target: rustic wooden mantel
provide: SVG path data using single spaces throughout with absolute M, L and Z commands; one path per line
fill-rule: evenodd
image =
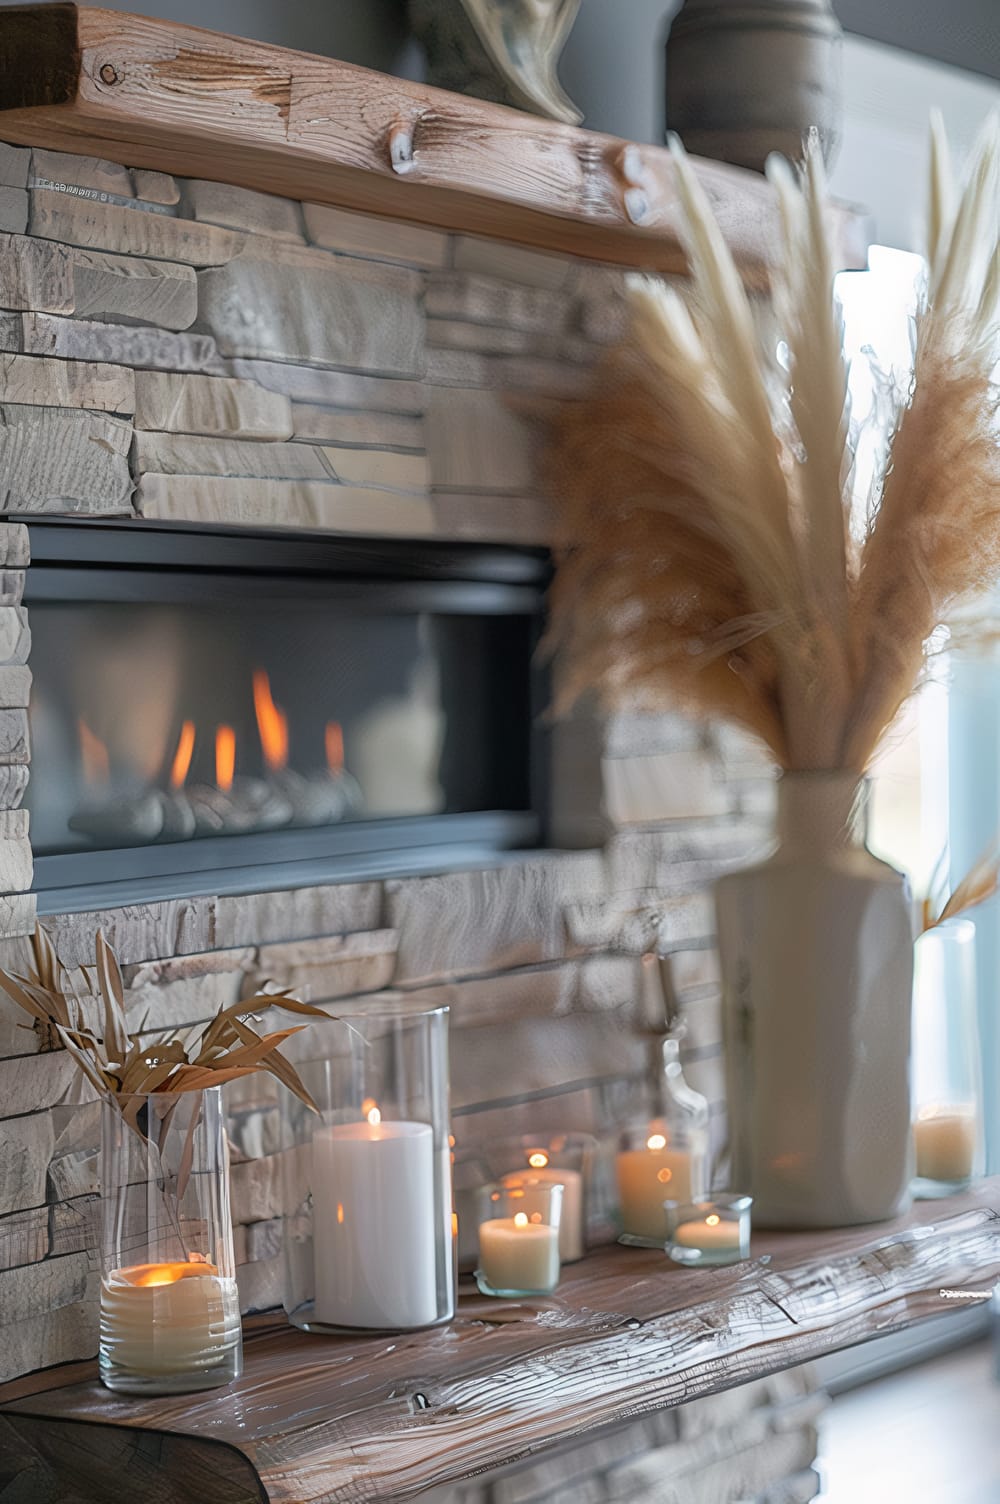
M 673 165 L 666 149 L 633 144 L 331 60 L 172 23 L 72 4 L 9 6 L 0 10 L 0 140 L 124 160 L 130 165 L 204 178 L 466 233 L 480 233 L 582 257 L 670 272 L 683 272 Z M 778 241 L 778 215 L 770 187 L 758 174 L 699 160 L 697 169 L 748 283 L 765 285 Z M 864 266 L 867 246 L 862 216 L 839 209 L 840 262 L 845 268 Z
M 424 1490 L 526 1458 L 547 1447 L 692 1399 L 968 1305 L 965 1294 L 989 1293 L 1000 1278 L 1000 1182 L 990 1181 L 973 1193 L 945 1202 L 920 1204 L 905 1220 L 879 1228 L 755 1237 L 752 1262 L 724 1270 L 692 1272 L 674 1268 L 655 1252 L 608 1248 L 567 1269 L 556 1297 L 527 1306 L 485 1299 L 469 1291 L 454 1323 L 447 1328 L 388 1339 L 309 1338 L 274 1318 L 257 1318 L 247 1343 L 246 1374 L 231 1389 L 172 1399 L 128 1399 L 111 1396 L 93 1379 L 93 1365 L 73 1365 L 17 1381 L 0 1391 L 0 1454 L 19 1459 L 10 1475 L 35 1478 L 37 1491 L 9 1495 L 54 1503 L 108 1499 L 112 1477 L 127 1477 L 130 1496 L 243 1504 L 263 1498 L 283 1504 L 326 1504 L 415 1498 Z

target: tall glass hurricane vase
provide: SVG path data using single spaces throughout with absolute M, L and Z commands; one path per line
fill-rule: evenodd
M 107 1098 L 102 1105 L 102 1275 L 100 1329 L 100 1374 L 106 1386 L 120 1392 L 155 1394 L 183 1393 L 227 1384 L 241 1372 L 242 1345 L 230 1206 L 228 1161 L 220 1087 L 194 1091 Z
M 911 909 L 905 879 L 869 852 L 863 842 L 867 788 L 850 773 L 786 773 L 779 784 L 778 850 L 760 865 L 722 877 L 715 889 L 723 983 L 732 1182 L 755 1197 L 755 1220 L 766 1225 L 796 1227 L 863 1224 L 892 1217 L 906 1207 L 911 1169 L 909 1061 L 913 944 Z

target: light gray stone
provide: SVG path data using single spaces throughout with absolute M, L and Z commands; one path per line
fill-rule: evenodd
M 591 382 L 591 375 L 583 366 L 567 361 L 520 355 L 489 355 L 476 352 L 434 348 L 428 346 L 425 379 L 436 386 L 507 391 L 516 394 L 530 394 L 556 399 L 581 397 Z
M 243 1314 L 271 1310 L 281 1306 L 284 1292 L 284 1261 L 279 1257 L 237 1266 L 236 1274 L 240 1300 L 240 1307 Z
M 210 376 L 176 375 L 151 371 L 136 372 L 136 429 L 207 435 L 221 438 L 287 440 L 292 432 L 290 405 L 287 396 L 267 390 L 251 381 Z
M 28 718 L 25 709 L 12 709 L 0 712 L 0 763 L 6 765 L 30 762 Z M 22 813 L 8 815 L 10 821 L 23 820 L 27 817 Z M 4 838 L 0 827 L 0 841 Z
M 593 347 L 583 341 L 558 331 L 550 332 L 501 327 L 440 317 L 430 317 L 427 326 L 428 349 L 476 353 L 488 356 L 521 357 L 588 362 L 592 359 Z
M 21 893 L 30 888 L 33 874 L 32 848 L 28 836 L 28 811 L 21 809 L 0 811 L 0 891 L 7 893 Z M 26 711 L 0 711 L 0 727 L 6 715 L 26 716 Z
M 323 205 L 304 203 L 302 208 L 308 239 L 314 244 L 338 252 L 423 268 L 442 268 L 447 263 L 448 235 L 421 226 L 369 216 Z
M 540 289 L 454 271 L 428 278 L 425 300 L 427 315 L 433 319 L 454 320 L 538 333 L 563 330 L 567 325 L 572 304 L 569 296 L 549 289 Z
M 0 665 L 22 665 L 27 664 L 31 641 L 28 614 L 23 606 L 0 607 Z
M 231 1202 L 233 1221 L 236 1225 L 266 1221 L 282 1215 L 287 1199 L 290 1207 L 297 1205 L 306 1193 L 308 1181 L 308 1164 L 303 1146 L 258 1158 L 234 1161 L 231 1165 Z
M 135 409 L 135 382 L 133 372 L 123 366 L 68 360 L 58 360 L 23 354 L 0 355 L 0 402 L 81 409 L 130 415 Z
M 295 995 L 306 1001 L 319 1002 L 365 992 L 374 992 L 388 985 L 392 979 L 399 937 L 392 929 L 263 945 L 258 952 L 253 976 L 254 984 L 262 988 L 269 983 L 291 989 Z
M 443 539 L 505 542 L 527 546 L 547 546 L 556 535 L 555 517 L 550 504 L 534 498 L 505 495 L 495 496 L 469 495 L 436 491 L 432 499 L 433 528 L 435 535 Z
M 95 1272 L 90 1278 L 86 1299 L 76 1304 L 4 1325 L 0 1347 L 0 1381 L 5 1381 L 36 1369 L 95 1356 L 98 1344 L 98 1278 Z
M 65 966 L 93 965 L 96 934 L 101 927 L 123 966 L 143 961 L 200 953 L 213 948 L 216 899 L 207 897 L 195 897 L 105 910 L 53 916 L 46 919 L 46 925 L 61 960 Z
M 20 806 L 27 788 L 29 773 L 28 765 L 0 766 L 0 809 L 15 809 Z
M 131 174 L 127 168 L 107 160 L 39 148 L 34 148 L 32 158 L 32 176 L 37 179 L 46 179 L 50 182 L 94 190 L 98 193 L 110 194 L 125 198 L 132 198 L 134 189 Z
M 234 1226 L 234 1243 L 235 1261 L 237 1265 L 266 1261 L 278 1257 L 282 1250 L 282 1239 L 283 1223 L 281 1219 L 275 1218 L 267 1221 Z
M 579 265 L 572 283 L 577 300 L 577 323 L 583 334 L 596 343 L 607 345 L 615 343 L 624 335 L 628 320 L 628 306 L 626 300 L 626 275 L 621 269 L 598 266 Z
M 228 184 L 196 179 L 185 180 L 183 199 L 185 212 L 196 221 L 300 243 L 303 239 L 299 204 L 288 199 Z
M 0 1099 L 6 1112 L 14 1116 L 31 1114 L 59 1103 L 78 1082 L 80 1073 L 71 1056 L 63 1050 L 0 1060 Z
M 0 1310 L 14 1312 L 23 1320 L 61 1309 L 85 1298 L 88 1286 L 89 1262 L 86 1254 L 78 1253 L 44 1260 L 28 1266 L 0 1271 Z
M 175 372 L 205 373 L 221 367 L 214 341 L 207 335 L 172 331 L 43 314 L 26 313 L 14 316 L 19 322 L 16 344 L 12 347 L 29 354 L 57 356 L 64 359 L 80 359 L 107 362 L 139 368 L 157 369 Z
M 6 143 L 0 143 L 0 184 L 23 189 L 27 186 L 31 154 L 30 149 L 11 145 Z
M 402 378 L 387 378 L 265 360 L 237 359 L 227 362 L 232 376 L 258 382 L 269 390 L 285 394 L 295 401 L 324 404 L 352 410 L 363 409 L 371 413 L 419 416 L 424 410 L 425 390 L 421 382 Z
M 54 307 L 44 302 L 15 303 L 10 306 L 57 314 L 75 312 L 78 317 L 143 325 L 157 325 L 169 330 L 186 330 L 193 322 L 197 312 L 197 284 L 194 269 L 172 261 L 144 260 L 136 256 L 116 255 L 80 249 L 61 253 L 71 257 L 71 295 L 69 306 Z
M 0 666 L 0 709 L 28 708 L 32 678 L 31 670 L 24 665 Z
M 433 534 L 435 523 L 430 499 L 424 496 L 327 482 L 254 480 L 209 476 L 166 476 L 147 473 L 140 481 L 136 499 L 142 517 L 235 525 L 301 527 L 337 532 L 410 537 Z
M 32 189 L 29 224 L 32 235 L 79 247 L 201 267 L 216 266 L 228 261 L 239 253 L 245 237 L 232 231 L 150 212 L 142 209 L 95 202 L 85 197 L 40 188 Z
M 432 484 L 436 487 L 487 492 L 529 493 L 535 481 L 537 434 L 492 391 L 429 390 L 426 425 Z
M 218 947 L 235 947 L 276 943 L 284 941 L 379 929 L 381 917 L 382 889 L 378 882 L 309 887 L 268 893 L 218 897 L 216 901 L 215 936 Z
M 130 512 L 132 484 L 127 457 L 131 440 L 132 424 L 109 415 L 67 408 L 6 405 L 0 406 L 0 471 L 3 477 L 3 508 L 8 511 L 43 511 L 118 514 Z
M 573 944 L 585 950 L 610 950 L 639 956 L 651 950 L 665 949 L 710 938 L 714 931 L 714 914 L 710 896 L 704 893 L 659 898 L 646 890 L 632 894 L 616 894 L 613 899 L 606 896 L 600 900 L 575 900 L 566 906 L 566 921 Z
M 55 314 L 72 314 L 74 310 L 74 294 L 72 265 L 69 252 L 63 247 L 22 235 L 0 234 L 0 305 L 9 310 L 34 310 Z
M 134 1028 L 141 1020 L 143 1029 L 180 1028 L 214 1017 L 220 1009 L 227 1008 L 239 1001 L 247 972 L 255 955 L 250 947 L 142 963 L 124 968 L 126 1010 Z
M 52 1253 L 49 1226 L 49 1208 L 45 1206 L 35 1206 L 30 1209 L 12 1212 L 5 1215 L 0 1211 L 0 1271 L 37 1263 Z
M 37 902 L 35 894 L 0 895 L 0 939 L 29 935 L 33 932 L 36 921 Z M 0 1102 L 4 1099 L 0 1092 Z
M 135 195 L 138 199 L 167 206 L 176 205 L 180 199 L 180 192 L 177 182 L 172 175 L 147 169 L 133 168 L 132 173 Z
M 402 450 L 420 452 L 424 450 L 424 432 L 422 419 L 402 415 L 354 412 L 313 404 L 292 402 L 293 438 L 300 442 L 333 444 L 363 448 Z
M 388 923 L 401 934 L 396 978 L 401 982 L 453 977 L 560 959 L 568 955 L 563 909 L 568 899 L 587 896 L 595 901 L 604 883 L 601 862 L 595 853 L 554 855 L 484 870 L 392 881 L 386 885 Z
M 451 1031 L 522 1018 L 550 1017 L 568 1012 L 572 1007 L 576 990 L 576 963 L 550 963 L 516 969 L 431 987 L 423 987 L 406 993 L 428 1007 L 448 1006 Z
M 199 981 L 209 977 L 217 977 L 227 982 L 235 975 L 240 975 L 250 966 L 255 954 L 254 948 L 248 945 L 239 948 L 217 949 L 197 954 L 189 954 L 139 962 L 122 967 L 123 982 L 128 990 L 184 982 Z
M 673 820 L 696 819 L 725 815 L 733 809 L 732 793 L 717 775 L 717 765 L 712 757 L 701 751 L 659 752 L 645 757 L 606 758 L 603 764 L 605 803 L 609 817 L 616 826 L 639 825 Z
M 0 607 L 20 604 L 23 594 L 25 575 L 24 570 L 14 570 L 0 569 Z M 0 704 L 3 703 L 2 675 L 0 675 Z
M 610 757 L 645 756 L 669 752 L 694 752 L 705 745 L 705 732 L 703 727 L 678 712 L 647 713 L 623 710 L 609 713 L 604 719 L 604 754 Z
M 22 523 L 7 522 L 0 525 L 0 564 L 9 568 L 24 569 L 29 562 L 30 556 L 30 546 L 28 528 Z
M 23 235 L 27 228 L 29 207 L 29 196 L 25 190 L 6 186 L 0 186 L 0 230 Z
M 0 1122 L 0 1213 L 5 1214 L 43 1205 L 46 1199 L 46 1176 L 55 1141 L 52 1113 L 44 1111 L 31 1111 L 26 1116 L 6 1118 Z M 9 1007 L 4 999 L 0 1007 Z
M 647 1065 L 646 1043 L 613 1018 L 577 1016 L 558 1019 L 504 1020 L 490 1026 L 464 1030 L 456 1035 L 451 1048 L 451 1102 L 456 1111 L 487 1101 L 497 1102 L 531 1093 L 560 1091 L 601 1078 L 624 1078 L 641 1074 Z
M 58 1106 L 53 1113 L 56 1130 L 56 1141 L 48 1173 L 48 1200 L 53 1203 L 76 1203 L 82 1198 L 88 1198 L 100 1192 L 101 1105 L 90 1093 L 92 1098 L 73 1108 Z
M 576 265 L 571 258 L 539 252 L 511 243 L 475 237 L 459 236 L 454 241 L 453 265 L 459 270 L 555 292 L 565 288 L 571 280 Z
M 272 241 L 261 239 L 250 242 L 245 250 L 228 264 L 199 273 L 199 327 L 212 334 L 224 355 L 337 365 L 381 375 L 418 376 L 424 363 L 424 320 L 419 300 L 420 276 L 406 269 L 336 257 L 322 251 L 286 249 L 276 260 Z

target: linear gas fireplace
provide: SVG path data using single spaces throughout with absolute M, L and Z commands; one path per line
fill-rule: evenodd
M 257 535 L 89 521 L 32 524 L 27 598 L 32 633 L 31 772 L 28 800 L 41 908 L 48 911 L 90 906 L 123 891 L 140 898 L 232 891 L 438 867 L 541 841 L 543 797 L 537 727 L 544 692 L 533 663 L 549 566 L 543 551 L 278 533 Z

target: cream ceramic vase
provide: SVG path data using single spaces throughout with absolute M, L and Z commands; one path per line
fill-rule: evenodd
M 905 878 L 868 852 L 863 840 L 866 791 L 851 774 L 785 774 L 779 785 L 778 849 L 757 867 L 723 876 L 716 887 L 718 937 L 722 964 L 732 1186 L 753 1193 L 756 1224 L 785 1227 L 845 1226 L 886 1220 L 906 1209 L 911 1172 L 909 1056 L 913 955 L 911 908 Z

